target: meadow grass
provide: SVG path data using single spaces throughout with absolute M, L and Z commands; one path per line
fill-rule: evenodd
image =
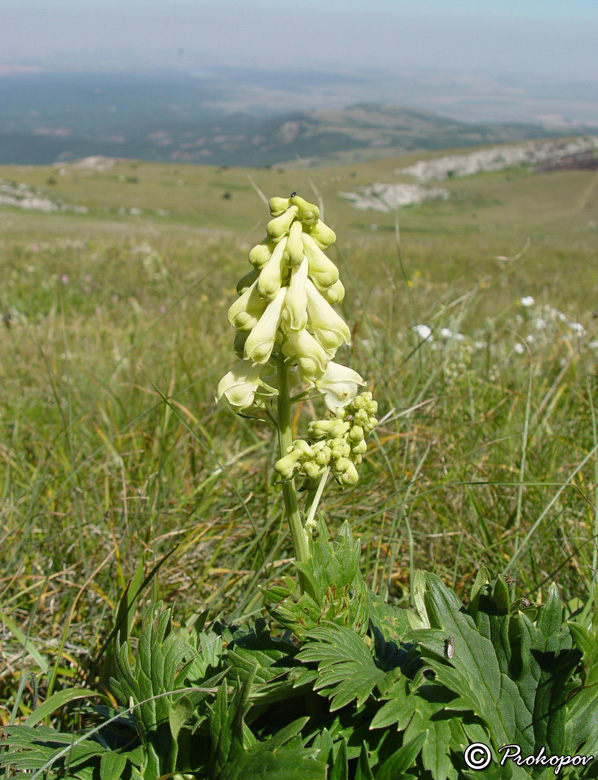
M 262 610 L 259 588 L 288 569 L 291 552 L 273 466 L 276 455 L 271 432 L 213 402 L 218 381 L 235 361 L 226 313 L 238 278 L 246 271 L 246 251 L 261 238 L 267 213 L 245 171 L 122 162 L 103 174 L 30 168 L 0 169 L 0 178 L 40 185 L 71 203 L 88 206 L 88 214 L 39 214 L 0 210 L 1 303 L 2 307 L 0 439 L 2 668 L 0 678 L 0 723 L 30 711 L 33 686 L 28 670 L 38 674 L 41 692 L 83 679 L 114 622 L 118 602 L 141 561 L 146 573 L 163 562 L 141 599 L 175 601 L 179 621 L 206 608 L 230 620 Z M 454 199 L 407 209 L 400 216 L 354 211 L 336 192 L 391 176 L 397 161 L 379 161 L 329 169 L 250 172 L 257 186 L 269 195 L 316 187 L 326 207 L 326 220 L 339 234 L 338 250 L 331 250 L 349 293 L 342 312 L 355 333 L 349 362 L 366 377 L 380 405 L 380 425 L 355 490 L 331 487 L 323 504 L 333 530 L 346 518 L 362 540 L 366 573 L 380 594 L 406 604 L 415 568 L 434 570 L 463 593 L 480 565 L 515 576 L 527 597 L 541 601 L 546 583 L 555 579 L 572 611 L 587 600 L 598 563 L 598 425 L 596 416 L 598 336 L 595 317 L 598 270 L 595 257 L 597 206 L 596 174 L 576 171 L 537 175 L 513 171 L 448 182 Z M 309 402 L 298 409 L 294 424 L 299 436 L 318 412 Z M 118 211 L 141 208 L 141 217 Z

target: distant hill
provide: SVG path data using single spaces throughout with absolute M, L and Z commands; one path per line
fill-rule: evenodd
M 220 84 L 179 75 L 107 74 L 31 74 L 0 78 L 0 164 L 48 164 L 94 155 L 185 163 L 201 163 L 224 166 L 271 166 L 294 163 L 298 158 L 313 165 L 340 156 L 344 159 L 378 157 L 419 150 L 432 150 L 554 137 L 563 133 L 532 124 L 491 124 L 462 122 L 423 110 L 362 103 L 341 109 L 277 113 L 261 111 L 228 113 L 222 109 L 227 99 Z
M 262 129 L 263 137 L 253 155 L 262 158 L 266 155 L 288 161 L 297 155 L 306 160 L 319 161 L 342 152 L 368 150 L 375 156 L 404 153 L 419 150 L 433 150 L 552 137 L 557 134 L 539 126 L 513 123 L 509 124 L 476 124 L 461 122 L 424 110 L 369 104 L 358 104 L 344 109 L 325 111 L 320 110 L 293 114 L 272 119 Z

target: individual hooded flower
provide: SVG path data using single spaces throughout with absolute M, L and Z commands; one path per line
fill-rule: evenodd
M 290 205 L 287 210 L 281 213 L 276 217 L 269 221 L 266 227 L 267 232 L 270 238 L 274 241 L 279 241 L 288 235 L 290 228 L 298 213 L 298 209 L 296 205 Z
M 312 282 L 308 279 L 306 285 L 307 306 L 310 328 L 318 341 L 326 351 L 334 355 L 342 343 L 351 344 L 351 333 L 349 328 L 342 318 L 323 297 L 318 291 Z
M 283 314 L 283 319 L 289 330 L 301 330 L 306 327 L 308 318 L 307 309 L 308 300 L 307 285 L 309 284 L 308 275 L 308 265 L 305 259 L 300 265 L 292 270 L 288 291 L 285 302 Z
M 307 231 L 312 238 L 321 249 L 325 249 L 327 248 L 336 241 L 336 236 L 333 230 L 326 225 L 322 221 L 318 219 L 315 225 L 309 226 Z
M 257 290 L 262 297 L 271 300 L 275 297 L 281 286 L 284 269 L 283 264 L 283 256 L 287 241 L 284 237 L 276 246 L 270 258 L 261 269 L 257 282 Z
M 337 282 L 322 291 L 322 294 L 327 301 L 332 305 L 342 302 L 345 296 L 345 289 L 340 279 Z
M 228 311 L 228 322 L 238 330 L 244 331 L 253 328 L 260 318 L 266 307 L 267 301 L 261 298 L 257 289 L 258 279 L 246 289 L 243 293 L 231 306 Z
M 304 381 L 314 382 L 324 374 L 329 363 L 328 356 L 320 344 L 305 329 L 300 331 L 291 331 L 286 342 L 282 345 L 283 352 L 286 356 L 297 360 L 300 375 Z
M 236 411 L 241 411 L 250 407 L 254 402 L 255 394 L 260 384 L 260 376 L 261 366 L 252 364 L 250 360 L 242 359 L 220 381 L 218 387 L 216 401 L 224 396 Z
M 324 399 L 327 407 L 331 412 L 336 413 L 338 409 L 350 403 L 356 395 L 359 386 L 365 385 L 365 382 L 359 374 L 351 368 L 343 366 L 332 361 L 328 361 L 327 367 L 323 375 L 314 382 L 316 388 L 324 393 Z
M 273 350 L 277 332 L 281 318 L 283 305 L 287 294 L 287 288 L 281 288 L 274 299 L 267 307 L 261 317 L 248 336 L 244 346 L 244 355 L 246 359 L 256 364 L 262 364 L 267 363 Z
M 338 270 L 332 261 L 323 252 L 310 235 L 304 233 L 302 236 L 305 254 L 307 258 L 309 266 L 309 276 L 319 288 L 325 289 L 331 286 L 337 282 L 339 278 L 339 274 Z
M 285 263 L 289 268 L 295 268 L 304 262 L 304 249 L 302 240 L 303 226 L 301 222 L 295 221 L 291 226 L 283 256 Z

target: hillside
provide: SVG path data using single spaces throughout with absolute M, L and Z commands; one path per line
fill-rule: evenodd
M 0 126 L 0 164 L 47 164 L 94 155 L 169 162 L 258 167 L 296 164 L 298 158 L 313 165 L 340 158 L 345 161 L 390 156 L 417 150 L 433 150 L 552 137 L 559 133 L 534 124 L 467 123 L 419 109 L 360 103 L 349 107 L 298 111 L 239 108 L 231 112 L 226 90 L 217 82 L 167 75 L 156 76 L 108 74 L 38 74 L 0 78 L 0 104 L 3 108 Z
M 226 236 L 236 242 L 260 238 L 256 234 L 246 235 L 262 218 L 263 204 L 255 188 L 268 195 L 297 191 L 313 198 L 315 188 L 324 203 L 328 221 L 345 239 L 372 242 L 393 251 L 398 207 L 402 235 L 409 235 L 415 269 L 445 282 L 463 274 L 472 281 L 481 279 L 491 270 L 494 256 L 515 256 L 529 237 L 531 243 L 523 264 L 513 268 L 527 290 L 544 289 L 547 267 L 551 267 L 550 289 L 560 303 L 568 301 L 577 305 L 598 282 L 595 276 L 595 246 L 598 211 L 595 139 L 580 141 L 551 141 L 483 148 L 476 152 L 416 153 L 382 159 L 309 168 L 248 169 L 217 166 L 180 165 L 109 158 L 94 158 L 51 166 L 26 167 L 0 166 L 0 220 L 7 247 L 13 241 L 55 241 L 57 236 L 66 235 L 90 241 L 136 240 L 134 236 L 179 236 L 181 241 L 202 242 L 202 236 Z M 500 307 L 505 291 L 496 294 L 492 306 Z M 364 118 L 355 133 L 367 134 L 367 122 Z M 457 159 L 471 175 L 459 174 Z M 396 116 L 386 117 L 389 125 L 394 128 Z M 498 157 L 505 163 L 497 169 Z

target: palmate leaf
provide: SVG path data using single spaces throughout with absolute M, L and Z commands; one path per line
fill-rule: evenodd
M 414 741 L 419 735 L 423 737 L 421 758 L 424 768 L 430 772 L 434 780 L 444 780 L 457 777 L 452 767 L 451 752 L 461 754 L 469 742 L 459 720 L 450 709 L 451 701 L 454 697 L 451 692 L 437 684 L 428 684 L 422 674 L 423 684 L 419 685 L 411 698 L 414 704 L 414 712 L 402 738 L 408 743 Z
M 301 668 L 300 662 L 296 659 L 297 647 L 285 639 L 272 636 L 266 628 L 264 620 L 257 620 L 255 629 L 243 634 L 239 633 L 234 635 L 234 639 L 227 649 L 228 673 L 229 679 L 239 678 L 244 681 L 249 674 L 255 676 L 250 695 L 251 702 L 255 704 L 269 704 L 299 695 L 301 691 L 296 690 L 296 678 L 288 673 Z
M 404 676 L 399 677 L 385 693 L 383 698 L 388 699 L 377 712 L 370 725 L 370 729 L 387 729 L 395 725 L 395 731 L 403 731 L 402 740 L 408 742 L 423 734 L 425 738 L 422 749 L 422 761 L 424 768 L 430 771 L 434 780 L 443 780 L 456 778 L 451 753 L 461 755 L 468 743 L 468 737 L 463 729 L 462 718 L 467 716 L 455 717 L 454 706 L 456 699 L 455 694 L 443 686 L 427 680 L 421 671 L 413 681 Z M 484 731 L 484 739 L 489 740 Z
M 423 603 L 430 628 L 411 632 L 408 636 L 419 644 L 435 674 L 436 681 L 458 694 L 460 706 L 469 707 L 486 724 L 496 750 L 506 744 L 519 744 L 523 756 L 538 753 L 542 746 L 551 755 L 561 755 L 565 748 L 566 699 L 570 689 L 569 681 L 581 655 L 574 647 L 569 631 L 562 621 L 562 609 L 556 588 L 551 588 L 549 599 L 541 611 L 535 625 L 521 611 L 511 614 L 502 585 L 498 589 L 487 586 L 475 603 L 476 620 L 469 614 L 454 593 L 444 586 L 437 576 L 426 573 Z M 450 659 L 445 657 L 449 636 L 454 647 Z M 513 777 L 522 774 L 513 767 Z
M 371 653 L 362 638 L 352 630 L 343 626 L 332 625 L 314 629 L 307 635 L 305 643 L 298 656 L 303 663 L 318 663 L 318 677 L 314 685 L 314 690 L 318 690 L 331 699 L 330 710 L 335 711 L 356 700 L 357 707 L 363 704 L 377 686 L 385 683 L 387 673 L 377 666 Z

